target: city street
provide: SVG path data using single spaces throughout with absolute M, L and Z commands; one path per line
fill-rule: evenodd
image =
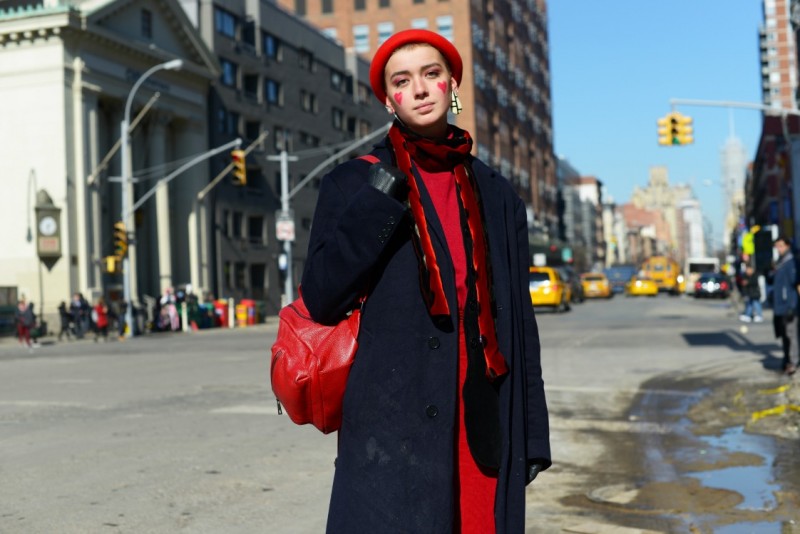
M 90 340 L 45 344 L 30 354 L 8 338 L 0 343 L 0 533 L 256 533 L 301 534 L 323 532 L 336 448 L 336 435 L 324 436 L 311 427 L 298 427 L 278 412 L 269 384 L 269 350 L 278 324 L 273 316 L 267 324 L 240 330 L 201 331 L 189 334 L 157 334 L 122 342 L 94 343 Z M 543 349 L 543 369 L 551 416 L 551 441 L 554 465 L 528 488 L 527 524 L 529 533 L 740 532 L 800 532 L 800 458 L 796 453 L 797 441 L 744 432 L 732 423 L 750 420 L 749 399 L 789 382 L 777 373 L 781 351 L 773 339 L 770 312 L 765 323 L 743 326 L 728 302 L 661 295 L 655 298 L 612 298 L 576 304 L 569 313 L 537 312 Z M 800 413 L 764 417 L 764 421 L 796 435 Z

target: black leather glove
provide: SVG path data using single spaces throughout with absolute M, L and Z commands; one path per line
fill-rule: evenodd
M 369 170 L 368 177 L 368 183 L 377 189 L 401 202 L 406 200 L 408 193 L 407 177 L 400 169 L 379 162 L 372 165 Z
M 530 462 L 532 463 L 528 463 L 528 467 L 526 477 L 526 486 L 530 484 L 537 476 L 542 469 L 542 464 L 534 462 Z

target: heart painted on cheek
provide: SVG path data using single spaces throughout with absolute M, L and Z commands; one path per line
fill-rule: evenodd
M 394 97 L 394 99 L 398 106 L 401 105 L 403 96 L 404 95 L 400 92 L 398 92 L 393 95 Z
M 445 82 L 438 82 L 437 85 L 444 95 L 446 93 L 447 89 L 447 83 Z

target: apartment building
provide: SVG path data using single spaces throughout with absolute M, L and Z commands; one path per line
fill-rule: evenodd
M 464 59 L 464 75 L 459 93 L 464 109 L 462 113 L 450 121 L 471 133 L 475 141 L 474 154 L 502 172 L 530 207 L 531 222 L 544 227 L 552 238 L 559 235 L 558 200 L 552 130 L 546 1 L 540 0 L 276 0 L 282 5 L 321 29 L 324 34 L 366 58 L 370 58 L 381 44 L 396 31 L 412 28 L 425 28 L 438 32 L 452 41 Z
M 798 87 L 797 74 L 798 65 L 796 36 L 793 26 L 791 13 L 795 2 L 791 0 L 763 0 L 763 9 L 764 19 L 763 24 L 759 29 L 759 43 L 761 63 L 762 99 L 764 104 L 775 108 L 792 109 L 797 109 L 797 91 Z
M 287 263 L 291 266 L 294 285 L 298 284 L 301 277 L 321 172 L 291 198 L 295 234 L 289 263 L 284 254 L 284 243 L 276 238 L 276 218 L 281 207 L 281 164 L 276 158 L 284 148 L 293 160 L 288 162 L 289 190 L 293 189 L 328 157 L 388 123 L 390 118 L 368 90 L 368 62 L 321 34 L 318 29 L 269 1 L 217 0 L 182 4 L 196 23 L 204 40 L 217 56 L 222 72 L 209 97 L 210 145 L 217 146 L 237 137 L 243 138 L 243 148 L 256 143 L 246 160 L 247 182 L 244 187 L 226 179 L 210 195 L 207 215 L 212 221 L 211 251 L 209 257 L 213 258 L 211 286 L 216 297 L 252 298 L 266 301 L 266 314 L 276 313 L 281 305 Z M 223 170 L 231 160 L 225 154 L 212 161 L 212 176 Z M 370 150 L 372 143 L 365 143 L 331 164 Z

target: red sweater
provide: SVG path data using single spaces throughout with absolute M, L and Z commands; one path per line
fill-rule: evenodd
M 454 176 L 453 171 L 429 172 L 417 167 L 430 195 L 444 231 L 450 255 L 453 261 L 458 299 L 459 319 L 459 383 L 458 387 L 459 407 L 457 423 L 456 458 L 457 466 L 454 484 L 457 500 L 454 533 L 469 534 L 495 534 L 494 507 L 497 478 L 483 473 L 475 462 L 469 450 L 463 416 L 464 408 L 462 391 L 467 369 L 467 358 L 463 324 L 463 309 L 467 294 L 466 280 L 467 268 Z

